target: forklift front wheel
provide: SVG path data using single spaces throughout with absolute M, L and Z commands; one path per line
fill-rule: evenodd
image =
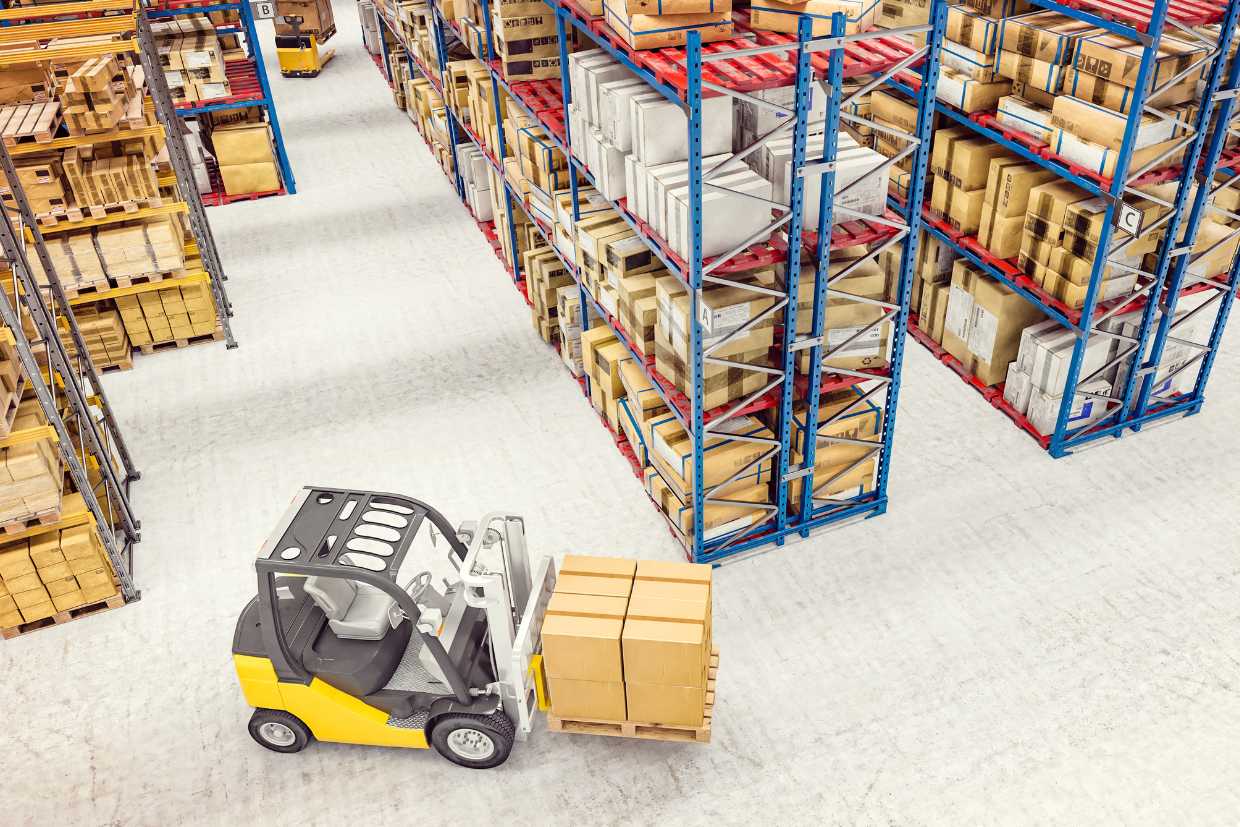
M 497 712 L 490 715 L 456 714 L 447 715 L 435 721 L 431 739 L 436 749 L 443 757 L 463 767 L 478 769 L 493 768 L 503 763 L 511 751 L 515 734 L 515 727 L 504 713 Z
M 257 709 L 253 713 L 248 726 L 249 733 L 255 741 L 267 749 L 281 753 L 297 753 L 307 746 L 312 736 L 306 725 L 296 717 L 283 711 L 264 709 Z

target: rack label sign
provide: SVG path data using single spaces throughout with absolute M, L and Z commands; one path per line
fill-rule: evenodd
M 251 5 L 252 16 L 256 19 L 272 19 L 275 15 L 275 5 L 274 0 L 251 0 L 250 7 Z
M 1138 236 L 1141 228 L 1142 214 L 1140 210 L 1126 203 L 1121 203 L 1117 223 L 1118 228 L 1123 230 L 1133 236 Z

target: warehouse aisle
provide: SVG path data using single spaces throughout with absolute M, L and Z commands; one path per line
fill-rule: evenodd
M 918 347 L 910 343 L 889 515 L 722 568 L 716 575 L 715 634 L 723 654 L 713 744 L 708 747 L 537 733 L 498 771 L 472 775 L 429 753 L 317 744 L 297 757 L 273 755 L 251 743 L 229 653 L 235 617 L 254 591 L 252 556 L 299 486 L 312 483 L 401 491 L 431 501 L 457 522 L 496 508 L 525 514 L 533 550 L 675 558 L 678 550 L 554 354 L 539 341 L 513 288 L 361 48 L 354 6 L 338 1 L 337 59 L 314 81 L 283 81 L 267 55 L 301 194 L 211 210 L 236 310 L 237 351 L 211 345 L 146 359 L 107 382 L 144 479 L 134 488 L 144 534 L 135 569 L 145 597 L 139 605 L 0 644 L 0 705 L 7 717 L 2 798 L 21 824 L 292 824 L 432 822 L 531 823 L 1063 823 L 1230 824 L 1240 812 L 1240 694 L 1240 567 L 1240 439 L 1235 411 L 1240 404 L 1240 337 L 1234 327 L 1209 407 L 1196 421 L 1054 464 Z

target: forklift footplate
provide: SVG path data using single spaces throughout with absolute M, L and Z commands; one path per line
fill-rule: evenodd
M 307 72 L 303 71 L 282 71 L 281 74 L 283 77 L 294 78 L 311 78 L 316 77 L 321 73 L 318 71 Z
M 386 722 L 387 726 L 405 729 L 413 729 L 420 730 L 425 729 L 430 716 L 426 710 L 422 710 L 407 718 L 401 718 L 389 717 Z
M 719 654 L 716 648 L 712 653 L 704 698 L 703 721 L 701 726 L 693 726 L 658 724 L 629 721 L 612 721 L 593 719 L 565 718 L 549 713 L 547 717 L 549 731 L 668 741 L 709 743 L 711 738 L 711 728 Z

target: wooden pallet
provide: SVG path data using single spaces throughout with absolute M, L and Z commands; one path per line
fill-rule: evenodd
M 42 226 L 53 226 L 62 222 L 79 222 L 88 218 L 100 219 L 121 213 L 135 213 L 142 209 L 159 207 L 163 205 L 162 198 L 149 198 L 123 201 L 112 204 L 81 206 L 58 208 L 50 212 L 38 214 L 37 219 Z
M 220 341 L 224 339 L 224 334 L 221 328 L 217 328 L 212 333 L 199 335 L 185 339 L 176 339 L 167 341 L 137 345 L 143 354 L 150 354 L 164 350 L 178 349 L 198 344 L 214 341 Z
M 595 719 L 564 718 L 548 713 L 548 726 L 550 731 L 677 742 L 708 743 L 711 739 L 711 732 L 716 683 L 719 661 L 719 652 L 716 647 L 712 652 L 707 678 L 702 725 L 695 727 L 631 721 L 614 721 Z
M 50 525 L 59 522 L 61 518 L 61 511 L 59 506 L 53 509 L 48 509 L 20 520 L 13 521 L 0 525 L 0 533 L 7 534 L 18 534 L 41 525 Z
M 7 628 L 0 629 L 0 637 L 7 640 L 45 628 L 70 622 L 77 619 L 90 616 L 125 605 L 124 597 L 119 593 L 103 600 L 54 614 L 53 616 Z
M 3 407 L 0 411 L 0 438 L 7 437 L 11 432 L 13 423 L 22 399 L 26 384 L 24 373 L 19 373 L 15 389 L 7 393 L 3 402 Z
M 0 109 L 0 133 L 6 146 L 10 147 L 31 143 L 51 143 L 61 123 L 60 105 L 57 100 L 37 103 L 5 106 Z
M 155 272 L 132 275 L 133 276 L 118 276 L 113 279 L 117 287 L 126 288 L 137 284 L 152 283 L 185 276 L 187 272 L 184 268 L 176 270 L 163 272 Z
M 126 371 L 132 369 L 133 365 L 132 355 L 109 364 L 98 365 L 100 372 L 105 373 Z

